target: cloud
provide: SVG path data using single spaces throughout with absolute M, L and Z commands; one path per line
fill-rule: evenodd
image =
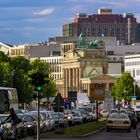
M 47 9 L 43 9 L 37 12 L 32 13 L 35 15 L 50 15 L 52 12 L 53 14 L 54 8 L 45 8 Z

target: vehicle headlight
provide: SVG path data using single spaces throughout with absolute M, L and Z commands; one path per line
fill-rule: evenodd
M 27 125 L 27 127 L 32 127 L 32 125 Z
M 68 117 L 68 119 L 71 119 L 71 117 Z

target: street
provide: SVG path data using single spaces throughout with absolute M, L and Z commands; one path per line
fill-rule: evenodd
M 45 139 L 50 140 L 137 140 L 136 135 L 136 130 L 132 129 L 131 133 L 130 133 L 126 131 L 116 130 L 112 130 L 111 132 L 107 132 L 104 130 L 95 134 L 85 137 L 75 138 L 45 138 L 40 140 L 47 140 Z M 138 128 L 140 126 L 139 124 Z

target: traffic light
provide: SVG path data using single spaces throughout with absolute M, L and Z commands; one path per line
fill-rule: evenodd
M 42 91 L 42 87 L 44 84 L 49 82 L 48 78 L 49 76 L 44 74 L 40 72 L 37 72 L 28 76 L 31 78 L 30 83 L 35 87 L 35 91 Z M 47 80 L 44 79 L 47 78 Z
M 70 100 L 68 98 L 64 98 L 64 102 L 66 102 Z

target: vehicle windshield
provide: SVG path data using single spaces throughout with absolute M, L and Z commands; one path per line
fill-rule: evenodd
M 140 116 L 140 111 L 136 111 L 136 115 L 139 116 Z
M 79 110 L 83 110 L 87 112 L 92 112 L 92 108 L 78 108 Z
M 108 118 L 123 119 L 128 119 L 128 116 L 126 114 L 122 113 L 113 113 L 111 114 L 110 114 Z
M 52 113 L 52 116 L 54 119 L 59 118 L 63 119 L 64 117 L 64 115 L 60 113 Z
M 8 116 L 0 116 L 0 122 L 4 122 Z
M 23 115 L 21 118 L 23 119 L 21 120 L 28 121 L 30 122 L 36 120 L 30 115 Z

